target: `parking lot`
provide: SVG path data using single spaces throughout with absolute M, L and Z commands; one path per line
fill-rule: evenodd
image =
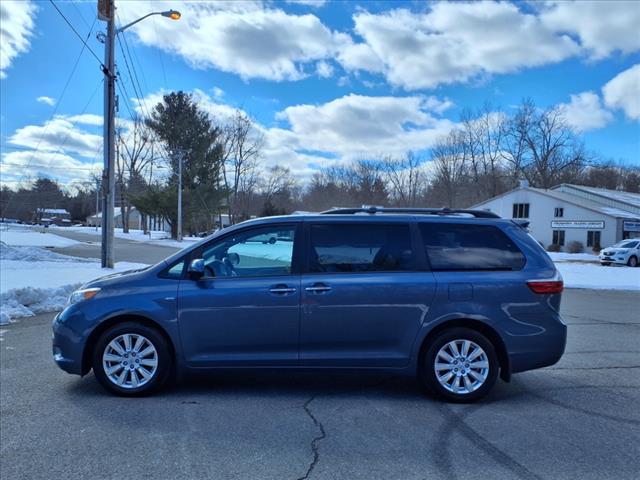
M 26 319 L 2 329 L 1 354 L 0 477 L 8 479 L 94 478 L 215 479 L 456 479 L 479 478 L 570 479 L 636 478 L 640 467 L 640 320 L 637 316 L 638 294 L 629 292 L 566 290 L 563 300 L 563 314 L 570 328 L 566 355 L 557 366 L 514 376 L 511 385 L 499 382 L 486 401 L 471 405 L 445 405 L 425 396 L 414 380 L 384 376 L 367 377 L 284 373 L 218 374 L 188 379 L 179 386 L 152 398 L 126 399 L 106 395 L 91 374 L 82 379 L 65 374 L 53 364 L 50 351 L 50 314 Z

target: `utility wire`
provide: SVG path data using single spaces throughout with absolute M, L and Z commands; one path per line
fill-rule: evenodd
M 40 146 L 48 130 L 51 121 L 57 113 L 68 88 L 78 66 L 80 60 L 84 52 L 85 48 L 88 48 L 86 41 L 82 41 L 83 45 L 76 59 L 69 75 L 59 96 L 53 111 L 46 122 L 45 122 L 43 131 L 36 145 L 36 147 L 24 168 L 28 168 L 35 156 L 40 150 Z M 93 23 L 87 34 L 87 40 L 90 36 L 98 18 L 94 18 Z M 27 177 L 26 173 L 15 182 L 19 182 L 23 181 Z M 2 211 L 2 217 L 4 214 L 9 205 L 10 201 L 7 203 Z M 56 9 L 60 11 L 54 3 L 50 0 Z
M 99 63 L 103 71 L 103 72 L 107 73 L 112 74 L 112 72 L 108 72 L 107 68 L 96 54 L 87 43 L 88 36 L 86 40 L 81 36 L 73 25 L 59 8 L 53 0 L 48 0 L 54 7 L 57 11 L 60 14 L 67 24 L 83 44 L 96 59 Z

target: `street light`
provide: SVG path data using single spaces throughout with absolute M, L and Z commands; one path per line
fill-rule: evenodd
M 181 17 L 181 12 L 174 10 L 167 10 L 169 11 L 157 12 L 153 12 L 146 15 L 116 30 L 116 35 L 127 29 L 133 25 L 151 16 L 156 15 L 160 15 L 164 17 L 169 18 L 173 20 L 179 20 Z
M 115 64 L 114 56 L 115 52 L 115 36 L 135 24 L 150 16 L 158 15 L 175 20 L 182 18 L 180 12 L 173 10 L 150 13 L 116 30 L 114 15 L 115 9 L 114 0 L 98 0 L 98 18 L 107 22 L 107 34 L 105 38 L 105 61 L 102 69 L 105 76 L 104 89 L 104 168 L 102 185 L 103 195 L 101 251 L 101 263 L 103 268 L 114 268 L 114 253 L 113 249 L 114 237 L 114 215 L 115 201 L 114 197 L 115 185 Z

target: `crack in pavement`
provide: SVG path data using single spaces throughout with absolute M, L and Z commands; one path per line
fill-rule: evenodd
M 312 439 L 311 444 L 311 448 L 313 455 L 313 460 L 309 465 L 305 474 L 296 480 L 307 480 L 316 466 L 320 459 L 319 446 L 319 442 L 327 437 L 323 424 L 314 415 L 309 406 L 315 399 L 317 395 L 314 395 L 304 403 L 303 408 L 308 416 L 310 417 L 314 424 L 319 430 L 320 434 Z

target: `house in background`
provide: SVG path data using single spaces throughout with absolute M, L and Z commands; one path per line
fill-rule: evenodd
M 36 223 L 47 226 L 52 224 L 60 226 L 71 226 L 71 218 L 70 214 L 66 209 L 48 208 L 37 208 L 35 214 L 36 219 Z
M 554 243 L 563 248 L 571 241 L 581 242 L 587 251 L 596 246 L 606 247 L 627 238 L 640 238 L 640 194 L 567 184 L 562 184 L 550 189 L 531 188 L 526 181 L 521 181 L 518 188 L 475 205 L 471 208 L 489 210 L 504 218 L 525 219 L 529 221 L 529 230 L 532 236 L 546 247 Z
M 162 217 L 147 217 L 150 230 L 170 232 L 171 230 L 170 225 Z M 143 230 L 142 216 L 138 210 L 133 206 L 129 215 L 129 228 L 132 229 Z M 86 224 L 89 226 L 102 226 L 102 212 L 97 212 L 99 213 L 87 217 Z M 116 207 L 114 211 L 114 222 L 115 228 L 123 228 L 123 220 L 120 208 Z

